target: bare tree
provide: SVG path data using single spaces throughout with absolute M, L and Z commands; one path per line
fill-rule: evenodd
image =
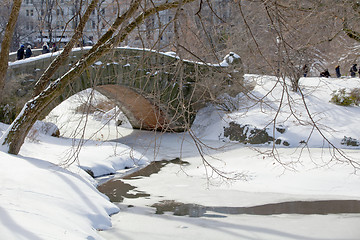
M 38 19 L 38 25 L 39 35 L 42 43 L 45 37 L 49 39 L 49 41 L 53 41 L 53 31 L 55 28 L 53 20 L 53 16 L 56 14 L 56 10 L 55 10 L 57 2 L 57 0 L 34 0 L 33 4 L 37 13 Z M 45 31 L 49 34 L 46 36 L 43 35 Z

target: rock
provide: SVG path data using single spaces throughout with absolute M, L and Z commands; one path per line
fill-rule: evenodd
M 354 146 L 360 146 L 360 142 L 356 139 L 349 137 L 344 136 L 344 137 L 341 141 L 341 145 Z
M 281 144 L 285 146 L 290 146 L 290 142 L 283 140 L 279 138 L 278 139 L 274 139 L 274 137 L 270 136 L 266 130 L 267 129 L 259 129 L 253 126 L 248 124 L 242 125 L 234 122 L 230 122 L 228 127 L 224 127 L 224 137 L 228 138 L 232 141 L 236 141 L 247 144 L 247 143 L 252 144 L 261 144 L 270 143 L 274 141 L 276 145 L 280 145 Z M 286 128 L 282 126 L 279 126 L 275 129 L 280 133 L 284 133 L 286 130 Z
M 286 141 L 282 140 L 278 138 L 278 139 L 275 140 L 275 144 L 280 145 L 281 143 L 285 146 L 290 146 L 290 143 Z
M 58 137 L 60 136 L 60 131 L 58 127 L 54 124 L 49 122 L 36 121 L 29 133 L 30 136 L 35 137 L 40 133 L 51 136 Z
M 238 124 L 234 122 L 230 122 L 228 127 L 224 127 L 224 136 L 229 138 L 232 141 L 237 141 L 242 143 L 259 144 L 269 143 L 273 141 L 275 139 L 267 133 L 265 129 L 259 129 L 253 126 L 247 124 L 243 125 Z
M 283 145 L 286 146 L 290 146 L 290 143 L 286 141 L 283 141 Z
M 282 126 L 278 126 L 277 128 L 276 126 L 276 130 L 280 133 L 282 134 L 285 133 L 286 129 L 286 128 Z

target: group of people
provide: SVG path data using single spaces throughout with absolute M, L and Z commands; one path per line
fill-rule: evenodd
M 353 64 L 351 68 L 350 69 L 350 76 L 352 77 L 356 77 L 356 73 L 359 73 L 359 77 L 360 75 L 360 67 L 358 70 L 357 65 L 358 64 Z M 328 69 L 324 69 L 321 73 L 320 71 L 320 77 L 327 77 L 325 78 L 331 77 L 330 73 L 329 73 Z M 339 78 L 341 77 L 340 68 L 340 67 L 338 64 L 335 68 L 336 77 Z M 309 71 L 309 67 L 305 64 L 303 68 L 303 76 L 306 77 Z
M 355 62 L 350 69 L 349 72 L 350 70 L 350 76 L 352 77 L 356 77 L 356 73 L 359 73 L 359 77 L 360 75 L 360 67 L 358 70 L 357 65 Z M 340 74 L 340 72 L 339 67 L 338 65 L 335 69 L 338 77 L 342 76 Z
M 324 71 L 320 72 L 320 77 L 324 77 L 327 78 L 331 77 L 330 73 L 329 73 L 328 69 L 324 69 Z M 340 68 L 340 67 L 338 64 L 335 68 L 336 77 L 339 78 L 341 77 Z
M 25 58 L 25 59 L 30 57 L 32 56 L 32 52 L 31 47 L 32 46 L 28 45 L 26 51 L 24 45 L 21 45 L 17 52 L 17 60 L 21 60 Z M 53 44 L 51 50 L 49 47 L 47 43 L 44 43 L 42 47 L 42 54 L 45 54 L 50 52 L 50 51 L 55 52 L 59 49 L 58 48 L 55 43 Z
M 320 73 L 320 77 L 325 77 L 327 78 L 331 76 L 328 70 L 329 69 L 326 69 Z M 303 67 L 303 76 L 306 77 L 307 77 L 308 71 L 309 73 L 309 68 L 307 64 L 306 63 Z M 340 72 L 339 66 L 337 66 L 336 69 L 337 69 L 336 71 L 337 77 L 341 77 Z
M 353 64 L 351 68 L 350 69 L 350 73 L 351 77 L 356 77 L 356 73 L 358 72 L 357 65 L 358 64 Z M 360 74 L 360 68 L 359 70 L 359 76 Z
M 32 46 L 28 45 L 26 50 L 25 51 L 25 46 L 23 45 L 21 45 L 17 52 L 17 60 L 22 60 L 20 59 L 28 58 L 32 56 L 32 52 L 31 47 Z

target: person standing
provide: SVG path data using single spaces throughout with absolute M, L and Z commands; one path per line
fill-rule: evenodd
M 21 45 L 17 52 L 17 60 L 20 60 L 24 58 L 25 51 L 24 47 L 25 49 L 24 45 Z
M 336 76 L 338 78 L 342 77 L 341 76 L 340 70 L 340 66 L 338 64 L 335 68 Z
M 355 77 L 356 76 L 357 68 L 357 64 L 353 64 L 353 65 L 350 70 L 350 73 L 351 77 Z
M 27 58 L 31 57 L 32 53 L 31 47 L 32 46 L 28 45 L 25 53 L 25 58 Z
M 307 77 L 307 75 L 309 71 L 309 67 L 305 64 L 303 67 L 303 76 L 306 77 Z

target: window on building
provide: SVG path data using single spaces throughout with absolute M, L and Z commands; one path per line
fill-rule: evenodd
M 32 8 L 30 11 L 30 16 L 33 16 L 34 14 L 34 10 Z
M 26 16 L 29 16 L 29 10 L 26 10 Z
M 92 28 L 95 29 L 96 28 L 96 24 L 94 20 L 92 22 Z

